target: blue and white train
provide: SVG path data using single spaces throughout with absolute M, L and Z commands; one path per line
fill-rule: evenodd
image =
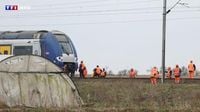
M 67 71 L 72 74 L 74 74 L 78 67 L 78 60 L 77 53 L 75 47 L 73 43 L 69 37 L 63 33 L 59 31 L 48 31 L 43 30 L 39 31 L 6 31 L 0 32 L 0 61 L 10 56 L 21 55 L 38 55 L 43 57 L 51 61 L 57 65 L 62 68 L 67 67 Z

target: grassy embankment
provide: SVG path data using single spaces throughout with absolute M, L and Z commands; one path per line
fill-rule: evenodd
M 76 79 L 74 81 L 78 88 L 81 96 L 85 104 L 79 109 L 46 109 L 42 108 L 30 109 L 29 108 L 23 109 L 15 109 L 13 108 L 4 110 L 0 110 L 0 111 L 15 112 L 27 111 L 30 112 L 52 112 L 56 111 L 65 112 L 200 112 L 200 86 L 196 80 L 196 84 L 174 84 L 173 81 L 163 84 L 159 84 L 156 86 L 152 86 L 149 82 L 149 80 L 143 81 L 144 80 L 118 79 L 113 80 L 105 79 L 96 79 L 92 80 L 84 79 Z M 0 108 L 5 108 L 5 106 L 1 105 Z
M 118 80 L 120 79 L 112 80 L 103 79 L 97 80 L 99 79 L 91 80 L 77 80 L 76 78 L 75 82 L 79 90 L 81 96 L 84 102 L 85 102 L 85 106 L 82 107 L 81 111 L 92 112 L 96 111 L 99 112 L 133 112 L 137 111 L 148 112 L 156 112 L 154 111 L 163 112 L 173 111 L 188 112 L 192 111 L 199 112 L 200 110 L 200 84 L 175 84 L 173 83 L 159 84 L 156 86 L 152 86 L 149 82 L 145 82 L 140 80 L 131 80 L 125 79 Z

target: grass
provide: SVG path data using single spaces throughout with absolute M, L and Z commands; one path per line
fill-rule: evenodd
M 150 84 L 149 80 L 143 80 L 121 79 L 75 79 L 74 81 L 79 90 L 80 95 L 85 103 L 80 109 L 73 108 L 69 109 L 43 109 L 45 108 L 27 109 L 27 108 L 19 110 L 12 109 L 8 109 L 5 111 L 14 112 L 20 111 L 33 112 L 52 112 L 56 111 L 63 112 L 200 112 L 200 87 L 198 83 L 192 84 L 191 83 L 175 84 L 171 81 L 167 83 L 163 84 L 158 84 L 156 87 Z M 0 105 L 1 108 L 5 105 Z
M 200 111 L 200 88 L 199 84 L 175 84 L 173 83 L 159 84 L 156 86 L 151 85 L 150 83 L 139 80 L 123 79 L 118 79 L 112 80 L 105 79 L 86 80 L 74 80 L 79 90 L 81 96 L 86 105 L 81 109 L 84 111 L 89 111 L 94 112 L 92 111 L 103 112 L 129 112 L 135 111 L 150 112 L 154 112 L 156 111 L 161 112 L 176 111 L 185 112 L 192 111 L 196 112 Z

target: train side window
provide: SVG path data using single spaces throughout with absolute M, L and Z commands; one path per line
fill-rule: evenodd
M 32 54 L 33 48 L 32 46 L 14 46 L 13 53 L 15 55 L 28 55 Z

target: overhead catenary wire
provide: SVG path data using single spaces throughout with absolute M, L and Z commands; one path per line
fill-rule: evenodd
M 30 13 L 26 14 L 22 13 L 18 13 L 12 14 L 12 12 L 9 16 L 9 14 L 3 14 L 5 15 L 1 17 L 4 18 L 12 17 L 16 18 L 33 17 L 50 17 L 67 16 L 95 16 L 110 15 L 114 15 L 131 14 L 151 14 L 160 13 L 159 8 L 161 7 L 144 7 L 142 8 L 138 8 L 122 9 L 112 9 L 96 10 L 80 11 L 70 11 L 58 12 L 60 11 L 56 12 L 46 13 L 45 12 L 41 13 Z M 200 7 L 194 7 L 194 9 L 191 8 L 190 10 L 178 10 L 175 12 L 173 13 L 190 12 L 200 12 Z
M 179 0 L 169 9 L 168 9 L 166 13 L 168 13 L 179 4 L 181 0 Z
M 107 4 L 109 3 L 100 4 L 90 5 L 83 5 L 69 6 L 68 5 L 66 6 L 62 5 L 64 6 L 54 6 L 50 7 L 52 6 L 48 7 L 32 7 L 32 10 L 35 11 L 41 10 L 39 11 L 43 10 L 56 9 L 56 10 L 63 9 L 71 9 L 69 10 L 74 9 L 83 9 L 87 8 L 85 9 L 92 8 L 103 8 L 115 6 L 134 6 L 138 5 L 135 3 L 129 2 L 125 2 L 123 3 L 115 4 L 111 3 Z
M 112 12 L 120 12 L 135 11 L 133 12 L 137 11 L 141 11 L 145 10 L 147 11 L 159 9 L 161 7 L 144 7 L 140 8 L 130 8 L 116 9 L 102 9 L 98 10 L 100 9 L 96 10 L 88 10 L 74 11 L 51 11 L 51 13 L 48 12 L 50 11 L 47 11 L 48 13 L 52 15 L 53 14 L 55 13 L 56 14 L 60 13 L 65 14 L 75 14 L 79 13 L 77 14 L 82 13 L 80 14 L 87 13 L 97 13 Z M 15 14 L 19 14 L 26 13 L 26 16 L 28 14 L 35 15 L 33 14 L 37 15 L 46 13 L 47 12 L 42 12 L 38 13 L 34 12 L 33 13 L 31 12 L 27 13 L 28 12 L 18 12 L 14 13 Z M 13 15 L 13 13 L 9 12 L 11 13 L 7 12 L 9 13 L 4 12 L 4 14 L 11 14 Z
M 43 18 L 48 17 L 49 19 L 54 18 L 59 18 L 59 19 L 68 17 L 81 16 L 102 16 L 106 15 L 110 16 L 119 15 L 132 15 L 132 16 L 140 14 L 150 15 L 151 14 L 157 14 L 161 13 L 160 8 L 162 7 L 149 7 L 133 8 L 111 9 L 107 9 L 83 10 L 68 11 L 66 10 L 62 7 L 58 7 L 57 9 L 63 10 L 65 11 L 54 10 L 56 11 L 50 11 L 47 9 L 43 9 L 47 11 L 48 12 L 38 10 L 30 11 L 20 12 L 13 14 L 12 13 L 6 14 L 5 12 L 0 15 L 4 15 L 0 18 L 5 19 L 11 19 L 9 20 L 16 19 L 21 19 L 37 17 L 38 18 Z M 118 23 L 127 23 L 136 21 L 137 22 L 144 21 L 142 22 L 155 21 L 157 20 L 147 20 L 139 19 L 141 20 L 125 21 L 117 21 L 119 22 L 113 21 L 105 22 L 101 21 L 96 23 L 95 22 L 77 23 L 79 24 L 74 23 L 70 24 L 71 23 L 65 23 L 68 25 L 88 24 L 99 24 Z M 196 6 L 192 7 L 187 10 L 178 10 L 173 13 L 177 13 L 196 12 L 200 12 L 200 6 Z M 159 1 L 157 0 L 144 0 L 143 2 L 146 1 Z M 183 9 L 185 8 L 181 7 L 177 9 Z M 139 4 L 139 0 L 134 2 L 138 2 Z M 142 1 L 140 2 L 142 3 Z M 55 25 L 57 25 L 56 23 Z M 196 10 L 193 10 L 194 9 Z M 27 13 L 28 12 L 30 13 Z
M 119 11 L 134 10 L 143 10 L 142 8 L 140 9 L 141 8 L 136 9 L 138 8 L 130 9 L 119 9 L 115 10 L 114 8 L 114 10 L 110 9 L 104 10 L 91 10 L 87 11 L 87 10 L 85 11 L 81 9 L 81 11 L 70 11 L 72 12 L 62 11 L 64 10 L 68 10 L 66 9 L 66 5 L 64 5 L 65 7 L 61 7 L 58 5 L 53 5 L 55 6 L 59 6 L 55 11 L 48 8 L 50 7 L 48 5 L 44 5 L 48 7 L 42 11 L 39 9 L 28 10 L 24 10 L 18 13 L 20 13 L 27 12 L 31 14 L 31 15 L 35 13 L 32 12 L 35 12 L 38 16 L 38 11 L 40 15 L 40 13 L 49 13 L 50 9 L 51 11 L 50 15 L 51 14 L 53 13 L 51 12 L 55 12 L 56 14 L 59 13 L 85 13 L 100 12 L 104 12 L 108 11 L 106 12 L 110 11 L 108 12 L 113 11 Z M 93 2 L 98 2 L 98 0 L 89 0 L 87 1 L 83 1 L 80 3 L 84 2 L 82 3 L 87 2 L 85 3 L 90 2 L 88 3 Z M 145 0 L 143 1 L 135 1 L 133 2 L 138 2 L 153 1 L 159 1 L 157 0 Z M 154 7 L 150 7 L 145 9 L 147 10 L 151 10 L 153 9 L 150 9 Z M 111 1 L 109 0 L 103 0 L 106 1 Z M 198 7 L 195 8 L 200 8 L 200 6 Z M 194 8 L 196 7 L 192 7 L 190 8 Z M 179 3 L 178 1 L 177 4 Z M 119 1 L 121 0 L 117 0 Z M 44 6 L 43 8 L 45 8 Z M 159 8 L 158 6 L 157 8 Z
M 107 6 L 111 7 L 111 5 L 114 6 L 115 5 L 119 6 L 124 5 L 138 5 L 133 2 L 126 2 L 128 3 L 124 2 L 126 3 L 113 4 L 115 3 L 107 4 L 102 4 L 92 5 L 88 5 L 84 6 L 86 5 L 81 6 L 77 5 L 73 6 L 63 5 L 65 4 L 60 5 L 48 6 L 34 7 L 31 8 L 32 11 L 38 11 L 49 10 L 53 10 L 53 9 L 58 10 L 61 9 L 59 10 L 64 10 L 65 9 L 66 10 L 79 9 L 83 10 L 81 9 L 88 8 L 86 9 L 91 8 L 105 8 Z M 145 2 L 143 3 L 147 3 L 149 2 Z
M 66 26 L 73 25 L 90 25 L 101 24 L 99 25 L 104 24 L 124 24 L 128 23 L 143 22 L 161 22 L 161 18 L 154 18 L 152 19 L 146 19 L 130 20 L 114 21 L 109 21 L 93 22 L 78 22 L 58 24 L 20 24 L 10 25 L 6 24 L 8 25 L 3 25 L 3 23 L 0 27 L 6 28 L 4 27 L 30 27 L 41 26 L 39 27 L 46 26 L 64 26 L 68 25 Z M 167 19 L 170 21 L 183 20 L 200 20 L 200 17 L 196 16 L 197 17 L 185 17 L 175 18 L 171 18 Z
M 58 14 L 58 15 L 61 15 L 64 14 L 64 15 L 68 15 L 68 16 L 91 16 L 91 15 L 109 15 L 109 14 L 107 14 L 107 13 L 112 12 L 112 14 L 110 14 L 110 15 L 119 15 L 119 14 L 114 14 L 113 12 L 120 12 L 120 14 L 123 14 L 123 13 L 121 13 L 121 12 L 125 12 L 125 11 L 148 10 L 148 11 L 146 11 L 148 14 L 151 14 L 149 12 L 151 12 L 151 11 L 149 11 L 149 10 L 155 10 L 150 8 L 155 8 L 155 7 L 150 7 L 149 8 L 148 7 L 146 9 L 144 8 L 142 9 L 142 8 L 133 8 L 133 9 L 105 9 L 105 10 L 81 10 L 81 11 L 77 10 L 76 11 L 66 11 L 67 9 L 61 7 L 60 8 L 57 8 L 57 10 L 44 9 L 44 11 L 38 10 L 36 9 L 36 10 L 20 11 L 18 13 L 15 14 L 13 14 L 14 17 L 19 17 L 20 18 L 20 17 L 26 17 L 30 15 L 30 16 L 33 16 L 34 17 L 35 15 L 39 15 L 35 17 L 40 17 L 41 16 L 41 17 L 49 16 L 49 17 L 53 17 L 52 15 L 57 15 Z M 98 0 L 88 0 L 88 1 L 82 1 L 81 4 L 82 2 L 86 2 L 86 3 L 89 2 L 90 3 L 90 2 L 98 2 Z M 5 14 L 5 12 L 2 13 L 3 17 L 8 17 L 9 16 L 12 16 L 8 14 Z M 145 0 L 143 1 L 144 2 L 144 1 L 158 1 L 158 0 Z M 104 0 L 104 1 L 112 1 L 112 0 Z M 134 1 L 134 2 L 142 2 L 142 1 Z M 141 14 L 145 13 L 145 11 L 143 12 L 141 11 Z M 90 14 L 83 14 L 83 13 L 90 13 Z M 158 11 L 160 7 L 157 7 Z M 101 13 L 101 14 L 96 14 L 96 13 Z M 136 13 L 140 14 L 137 11 Z M 91 13 L 95 13 L 95 14 L 91 14 Z M 106 13 L 106 14 L 102 14 L 102 13 Z M 23 14 L 23 13 L 26 13 L 26 14 Z M 128 14 L 127 12 L 126 14 Z M 120 0 L 117 0 L 120 1 Z M 77 13 L 75 14 L 75 13 Z M 19 16 L 21 16 L 19 17 Z M 200 7 L 199 7 L 200 8 Z M 60 9 L 60 10 L 59 10 Z M 131 12 L 132 13 L 132 12 Z M 153 12 L 154 13 L 154 12 Z M 48 14 L 47 14 L 48 13 Z M 70 14 L 69 14 L 70 13 Z M 72 14 L 71 14 L 72 13 Z
M 72 9 L 67 9 L 66 7 L 64 8 L 60 7 L 60 8 L 55 9 L 57 10 L 49 9 L 42 9 L 44 10 L 37 9 L 27 10 L 23 10 L 23 12 L 30 12 L 28 13 L 37 12 L 35 13 L 40 12 L 49 12 L 51 10 L 52 12 L 56 12 L 54 11 L 59 12 L 57 11 L 62 12 L 67 12 L 69 10 L 73 13 L 74 12 L 83 12 L 81 11 L 86 12 L 97 12 L 109 10 L 120 10 L 118 11 L 122 10 L 126 10 L 127 9 L 121 9 L 119 8 L 115 9 L 111 9 L 107 7 L 108 8 L 103 7 L 105 8 L 95 9 L 88 9 L 90 10 L 83 9 L 81 8 L 74 11 L 71 11 Z M 159 11 L 161 7 L 144 7 L 138 8 L 140 7 L 137 7 L 128 9 L 127 10 L 152 10 L 157 8 Z M 188 8 L 190 9 L 199 9 L 200 11 L 200 6 L 194 6 L 192 7 Z M 180 7 L 177 9 L 184 9 L 187 7 Z M 105 10 L 102 10 L 103 9 Z
M 5 16 L 1 18 L 12 19 L 18 19 L 22 18 L 20 19 L 27 18 L 34 18 L 32 17 L 43 18 L 47 17 L 50 18 L 48 17 L 53 18 L 62 18 L 67 17 L 82 16 L 103 16 L 108 15 L 106 16 L 126 15 L 134 15 L 132 14 L 137 15 L 135 14 L 140 15 L 147 15 L 158 14 L 161 12 L 159 11 L 155 11 L 147 12 L 149 11 L 146 11 L 142 12 L 132 12 L 116 13 L 108 13 L 94 14 L 96 13 L 90 14 L 62 14 L 46 15 L 39 15 L 29 16 L 25 15 L 17 16 L 11 16 L 13 17 L 9 16 Z M 188 10 L 184 10 L 180 11 L 176 11 L 175 13 L 187 13 L 185 12 L 192 13 L 190 12 L 192 11 L 186 11 Z M 196 10 L 193 10 L 192 12 L 196 12 L 200 12 L 200 11 Z
M 133 3 L 131 4 L 135 3 L 133 4 L 138 3 L 144 3 L 158 1 L 160 0 L 141 0 L 133 1 L 127 0 L 129 1 L 123 0 L 118 0 L 117 2 L 112 0 L 88 0 L 90 1 L 85 1 L 71 2 L 53 3 L 42 5 L 37 5 L 39 4 L 35 5 L 31 5 L 32 7 L 45 8 L 45 7 L 47 8 L 52 7 L 50 8 L 55 7 L 60 7 L 62 6 L 67 8 L 68 7 L 72 6 L 79 7 L 81 6 L 79 5 L 85 6 L 100 5 L 101 3 L 109 3 L 110 5 L 113 4 L 117 4 L 115 3 L 122 4 L 128 4 Z M 102 4 L 104 5 L 106 4 Z M 72 8 L 74 7 L 70 7 Z M 124 2 L 121 2 L 122 1 Z

